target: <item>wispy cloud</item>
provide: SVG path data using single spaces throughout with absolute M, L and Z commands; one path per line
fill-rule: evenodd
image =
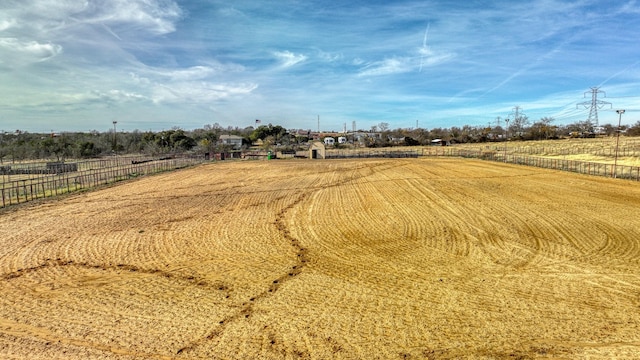
M 99 100 L 104 101 L 119 103 L 133 101 L 144 101 L 149 99 L 146 96 L 136 93 L 119 90 L 111 90 L 107 92 L 94 91 L 90 93 L 94 98 Z
M 485 124 L 499 116 L 505 117 L 514 105 L 521 105 L 532 118 L 557 114 L 560 122 L 582 116 L 574 104 L 583 101 L 582 92 L 599 83 L 608 94 L 625 92 L 622 96 L 636 96 L 640 87 L 640 53 L 634 41 L 640 36 L 640 3 L 630 0 L 611 5 L 593 0 L 551 0 L 471 2 L 397 0 L 392 2 L 308 2 L 266 3 L 253 1 L 193 0 L 188 1 L 168 0 L 0 0 L 0 98 L 0 118 L 22 127 L 24 118 L 38 118 L 43 124 L 55 113 L 71 127 L 88 119 L 107 119 L 116 111 L 142 122 L 144 118 L 189 119 L 187 127 L 200 126 L 215 115 L 216 121 L 232 125 L 239 119 L 271 118 L 288 127 L 305 126 L 320 113 L 324 127 L 338 129 L 355 119 L 359 124 L 383 122 L 412 125 L 419 118 L 421 126 L 433 127 L 464 123 Z M 620 99 L 620 106 L 634 106 Z
M 21 18 L 30 20 L 26 23 L 21 23 L 20 27 L 36 29 L 40 32 L 58 31 L 75 27 L 81 24 L 107 24 L 111 26 L 122 26 L 139 31 L 146 31 L 157 35 L 169 33 L 175 31 L 175 23 L 184 15 L 178 6 L 173 0 L 122 0 L 100 1 L 69 1 L 47 0 L 25 0 L 20 6 L 9 10 Z
M 250 83 L 244 84 L 225 84 L 217 83 L 203 82 L 198 84 L 190 83 L 156 84 L 155 83 L 152 96 L 155 103 L 189 103 L 206 104 L 226 99 L 235 96 L 248 94 L 258 88 L 257 84 Z
M 279 60 L 281 66 L 284 68 L 290 67 L 307 60 L 307 56 L 302 54 L 296 54 L 289 51 L 277 51 L 272 54 Z
M 142 29 L 158 35 L 170 33 L 176 31 L 175 22 L 181 18 L 183 14 L 178 5 L 173 1 L 143 0 L 114 0 L 107 2 L 101 2 L 103 8 L 94 8 L 95 12 L 88 13 L 85 19 L 90 22 L 101 22 L 117 24 L 135 24 L 137 29 Z
M 0 38 L 0 47 L 1 53 L 5 55 L 0 61 L 6 64 L 8 59 L 12 60 L 13 65 L 20 64 L 26 64 L 34 62 L 39 62 L 48 60 L 62 53 L 63 49 L 60 45 L 48 43 L 40 43 L 36 41 L 23 41 L 13 38 Z
M 422 46 L 419 51 L 421 56 L 420 59 L 420 63 L 419 72 L 422 72 L 422 70 L 424 62 L 424 57 L 430 55 L 431 52 L 427 46 L 428 34 L 430 26 L 430 22 L 426 28 L 423 40 L 423 42 Z
M 395 57 L 393 58 L 387 59 L 370 63 L 359 70 L 358 75 L 361 76 L 379 76 L 404 73 L 414 70 L 415 65 L 411 58 L 407 57 Z
M 426 67 L 433 67 L 446 62 L 454 58 L 454 55 L 449 53 L 437 54 L 427 51 L 420 58 L 419 64 L 417 63 L 415 57 L 395 57 L 369 63 L 364 66 L 359 70 L 358 75 L 362 77 L 371 76 L 381 76 L 386 75 L 401 74 L 417 70 L 422 73 L 422 69 Z
M 169 78 L 174 81 L 193 81 L 205 79 L 209 78 L 217 72 L 216 70 L 208 66 L 193 66 L 193 67 L 182 69 L 173 69 L 162 71 L 155 69 L 152 71 L 157 75 Z
M 629 70 L 635 67 L 639 64 L 640 64 L 640 60 L 638 60 L 619 71 L 613 74 L 607 78 L 598 85 L 598 87 L 601 87 L 613 79 L 621 75 L 621 74 L 628 73 Z
M 318 50 L 317 54 L 318 58 L 325 62 L 332 63 L 343 60 L 344 57 L 342 53 L 337 53 L 327 52 L 320 50 Z

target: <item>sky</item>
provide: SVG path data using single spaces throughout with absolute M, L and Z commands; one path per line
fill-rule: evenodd
M 635 124 L 640 118 L 640 2 L 619 0 L 456 1 L 452 0 L 345 1 L 251 0 L 1 0 L 0 5 L 0 130 L 37 132 L 88 131 L 109 131 L 116 120 L 117 131 L 158 131 L 176 128 L 191 130 L 214 124 L 241 128 L 272 123 L 290 129 L 337 131 L 370 128 L 384 122 L 391 129 L 505 125 L 503 119 L 514 117 L 516 110 L 534 122 L 549 116 L 558 125 L 588 120 L 593 88 L 598 89 L 598 124 Z M 615 109 L 627 109 L 621 119 Z

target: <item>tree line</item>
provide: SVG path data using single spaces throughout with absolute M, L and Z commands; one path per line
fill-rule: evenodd
M 296 150 L 302 148 L 316 135 L 309 131 L 290 131 L 279 125 L 268 124 L 255 127 L 222 127 L 218 123 L 189 131 L 178 128 L 157 132 L 147 131 L 116 132 L 112 131 L 69 132 L 44 134 L 27 132 L 19 130 L 0 133 L 0 163 L 40 159 L 49 159 L 59 161 L 69 158 L 79 159 L 121 154 L 140 154 L 153 155 L 173 153 L 191 153 L 200 154 L 216 152 L 229 151 L 230 146 L 218 143 L 221 134 L 242 136 L 244 149 L 257 142 L 265 149 L 276 148 L 283 150 Z M 543 118 L 531 124 L 525 116 L 502 126 L 468 126 L 445 128 L 390 129 L 388 123 L 379 123 L 367 131 L 361 130 L 354 133 L 345 134 L 349 142 L 371 147 L 379 147 L 399 145 L 429 145 L 435 138 L 451 143 L 464 143 L 502 141 L 515 139 L 526 140 L 556 139 L 570 137 L 589 137 L 597 135 L 610 136 L 616 134 L 618 128 L 608 124 L 596 129 L 586 121 L 567 125 L 553 125 L 553 118 Z M 640 120 L 635 125 L 621 128 L 627 136 L 640 136 Z

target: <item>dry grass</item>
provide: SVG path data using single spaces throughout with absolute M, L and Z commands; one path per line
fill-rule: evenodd
M 640 166 L 640 137 L 629 137 L 621 136 L 619 140 L 614 137 L 603 137 L 582 139 L 576 138 L 557 140 L 531 141 L 514 141 L 495 143 L 469 144 L 455 145 L 462 148 L 485 149 L 489 149 L 497 151 L 503 151 L 506 149 L 509 154 L 529 155 L 551 158 L 559 158 L 567 160 L 613 164 L 616 152 L 616 141 L 618 141 L 618 157 L 617 162 L 619 165 L 634 166 Z
M 0 358 L 60 359 L 111 358 L 127 359 L 368 358 L 498 358 L 637 358 L 640 354 L 640 219 L 640 189 L 637 183 L 482 161 L 456 159 L 349 160 L 345 161 L 273 161 L 218 163 L 140 179 L 119 186 L 6 212 L 0 218 Z

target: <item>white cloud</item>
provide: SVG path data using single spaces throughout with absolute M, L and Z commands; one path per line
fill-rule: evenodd
M 128 29 L 160 35 L 176 31 L 175 22 L 182 18 L 183 12 L 174 0 L 112 0 L 108 1 L 68 0 L 28 0 L 18 3 L 12 8 L 10 4 L 0 7 L 16 16 L 17 27 L 34 30 L 41 36 L 52 36 L 52 32 L 69 29 L 81 24 L 93 24 L 115 26 L 122 26 Z M 0 22 L 0 28 L 10 26 L 10 22 Z
M 334 53 L 326 52 L 319 50 L 318 53 L 318 57 L 324 61 L 329 62 L 335 62 L 341 60 L 343 57 L 343 55 L 339 53 Z
M 379 76 L 406 73 L 416 70 L 420 72 L 425 67 L 432 67 L 447 62 L 455 57 L 454 53 L 444 51 L 440 52 L 433 51 L 431 48 L 423 44 L 423 46 L 417 49 L 417 56 L 398 56 L 389 58 L 379 61 L 370 62 L 363 66 L 358 73 L 358 76 Z M 353 61 L 354 65 L 359 66 L 365 64 L 362 59 L 358 58 Z
M 149 78 L 139 76 L 138 74 L 131 72 L 133 73 L 129 73 L 130 76 L 133 81 L 136 85 L 142 85 L 146 86 L 150 84 L 151 84 L 151 82 Z
M 306 60 L 307 56 L 300 54 L 296 54 L 289 51 L 284 51 L 280 52 L 273 52 L 274 56 L 280 60 L 282 67 L 290 67 L 295 65 Z
M 240 72 L 244 70 L 243 66 L 232 64 L 216 64 L 209 66 L 195 66 L 183 69 L 173 70 L 155 69 L 152 73 L 157 76 L 170 79 L 173 81 L 192 81 L 206 79 L 219 74 L 228 74 L 234 72 Z
M 156 84 L 153 90 L 153 101 L 156 103 L 205 103 L 217 101 L 238 95 L 245 95 L 250 93 L 259 86 L 253 83 L 225 84 L 219 84 L 207 82 L 196 83 L 192 82 L 182 82 L 168 85 L 166 84 Z
M 116 106 L 122 104 L 128 104 L 145 101 L 150 102 L 149 98 L 141 94 L 135 92 L 115 89 L 105 91 L 101 90 L 92 90 L 85 92 L 74 92 L 65 90 L 59 91 L 43 91 L 37 94 L 30 94 L 26 96 L 20 93 L 13 95 L 6 108 L 23 109 L 29 109 L 39 111 L 43 111 L 51 109 L 61 109 L 70 110 L 86 108 L 89 106 Z
M 213 68 L 205 66 L 195 66 L 186 69 L 172 70 L 161 74 L 162 76 L 166 76 L 175 81 L 191 81 L 204 79 L 209 77 L 215 73 L 215 71 Z
M 182 12 L 178 5 L 172 1 L 142 0 L 135 1 L 127 0 L 114 0 L 107 2 L 100 2 L 102 6 L 95 15 L 86 20 L 93 21 L 98 21 L 116 24 L 120 23 L 131 24 L 155 34 L 163 34 L 170 33 L 175 31 L 175 22 L 182 17 Z
M 222 16 L 226 17 L 237 18 L 245 19 L 248 17 L 241 11 L 240 11 L 233 7 L 229 7 L 231 8 L 224 8 L 219 10 L 219 12 Z
M 16 21 L 14 19 L 10 19 L 8 20 L 0 20 L 0 31 L 4 31 L 16 25 Z
M 92 91 L 88 98 L 94 100 L 98 100 L 106 102 L 113 102 L 120 103 L 134 101 L 139 101 L 148 100 L 148 98 L 140 94 L 119 90 L 111 90 L 106 92 L 96 91 Z
M 360 76 L 377 76 L 404 73 L 408 72 L 415 68 L 415 65 L 411 58 L 403 57 L 397 57 L 393 58 L 387 59 L 381 61 L 373 62 L 362 68 L 358 74 Z
M 63 50 L 62 46 L 56 44 L 46 43 L 41 43 L 34 41 L 30 41 L 24 42 L 14 38 L 0 38 L 0 51 L 6 56 L 3 56 L 4 60 L 8 58 L 12 58 L 14 62 L 29 63 L 45 61 L 59 55 Z

